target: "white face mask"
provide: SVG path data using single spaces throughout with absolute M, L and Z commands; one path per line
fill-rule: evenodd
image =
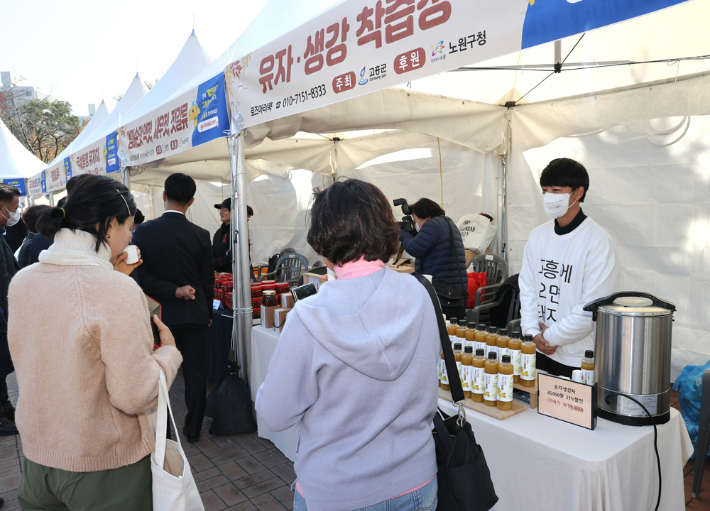
M 419 232 L 420 231 L 420 227 L 418 223 L 415 222 L 414 225 L 416 232 Z
M 11 212 L 9 210 L 6 206 L 2 205 L 9 214 L 9 217 L 5 215 L 6 214 L 0 212 L 7 221 L 6 226 L 9 227 L 16 225 L 19 221 L 21 217 L 21 215 L 19 211 Z
M 564 216 L 570 208 L 569 199 L 572 194 L 566 193 L 562 194 L 544 193 L 543 198 L 544 207 L 547 214 L 554 219 Z

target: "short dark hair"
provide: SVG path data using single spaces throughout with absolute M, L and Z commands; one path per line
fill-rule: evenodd
M 74 176 L 68 180 L 66 184 L 66 188 L 67 194 L 70 194 L 73 189 L 78 183 L 92 174 L 82 174 Z
M 420 219 L 431 218 L 445 215 L 445 211 L 435 202 L 427 198 L 420 198 L 417 202 L 410 206 L 411 211 Z
M 15 186 L 3 183 L 0 183 L 0 201 L 5 202 L 14 200 L 14 197 L 22 196 L 20 190 Z
M 575 160 L 568 158 L 559 158 L 551 161 L 542 172 L 540 178 L 540 187 L 551 186 L 571 187 L 573 192 L 580 187 L 584 187 L 584 193 L 579 202 L 584 202 L 589 186 L 589 176 L 585 167 L 580 163 Z
M 337 181 L 327 188 L 314 193 L 310 213 L 310 226 L 307 237 L 308 244 L 319 254 L 338 266 L 364 257 L 366 261 L 381 260 L 386 263 L 398 248 L 400 230 L 388 201 L 382 192 L 375 185 L 356 179 L 346 179 Z
M 57 207 L 62 208 L 66 202 L 67 198 L 66 196 L 57 201 Z
M 119 224 L 124 224 L 129 217 L 134 216 L 137 209 L 133 196 L 123 184 L 107 176 L 93 175 L 82 180 L 76 185 L 63 208 L 52 207 L 41 212 L 36 222 L 37 231 L 47 238 L 52 239 L 60 229 L 66 228 L 88 232 L 96 238 L 95 250 L 98 252 L 102 244 L 106 243 L 106 236 L 110 222 L 115 218 Z
M 36 224 L 37 220 L 40 214 L 52 208 L 51 206 L 45 205 L 35 205 L 29 207 L 25 209 L 22 215 L 22 218 L 29 231 L 32 233 L 37 233 Z
M 248 216 L 252 216 L 254 215 L 253 208 L 252 210 L 251 206 L 247 205 L 247 214 Z
M 142 212 L 138 209 L 136 209 L 136 212 L 134 216 L 134 224 L 138 225 L 142 224 L 145 220 L 145 217 Z
M 196 191 L 196 185 L 194 179 L 187 175 L 182 173 L 176 173 L 169 175 L 165 182 L 164 187 L 166 195 L 169 201 L 174 202 L 184 207 L 189 201 L 193 199 Z

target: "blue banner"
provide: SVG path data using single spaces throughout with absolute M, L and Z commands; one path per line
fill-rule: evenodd
M 532 5 L 528 6 L 524 24 L 522 45 L 523 49 L 567 37 L 626 20 L 685 2 L 686 0 L 576 0 L 527 0 Z
M 64 168 L 66 177 L 66 181 L 67 181 L 73 177 L 72 175 L 72 171 L 71 166 L 70 157 L 66 157 L 64 160 Z
M 106 174 L 121 170 L 120 169 L 120 162 L 118 156 L 117 132 L 115 130 L 106 137 L 105 155 L 106 167 Z
M 19 178 L 15 179 L 2 179 L 2 183 L 14 186 L 20 190 L 22 196 L 27 196 L 26 182 L 24 178 Z
M 220 74 L 205 82 L 199 86 L 195 102 L 190 106 L 190 119 L 196 119 L 192 137 L 192 146 L 195 147 L 217 138 L 226 136 L 226 132 L 229 128 L 229 120 L 226 99 L 224 74 Z
M 41 176 L 41 184 L 42 194 L 47 193 L 47 192 L 46 171 L 42 171 Z

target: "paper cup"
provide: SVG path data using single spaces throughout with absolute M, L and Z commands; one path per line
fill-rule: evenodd
M 134 264 L 138 262 L 139 261 L 138 252 L 138 247 L 133 245 L 128 245 L 124 251 L 128 254 L 128 258 L 126 259 L 126 263 L 129 264 Z

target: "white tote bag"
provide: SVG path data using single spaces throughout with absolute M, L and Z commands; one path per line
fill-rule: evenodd
M 167 426 L 167 416 L 169 412 L 173 430 L 177 436 L 177 430 L 168 398 L 168 390 L 165 376 L 162 370 L 160 371 L 156 431 L 155 440 L 156 448 L 151 457 L 153 511 L 204 511 L 204 507 L 193 477 L 189 464 L 180 443 L 166 438 Z
M 496 232 L 496 226 L 486 217 L 480 214 L 467 214 L 462 217 L 457 224 L 465 248 L 471 250 L 477 251 L 479 254 L 484 253 L 485 249 L 489 246 Z

